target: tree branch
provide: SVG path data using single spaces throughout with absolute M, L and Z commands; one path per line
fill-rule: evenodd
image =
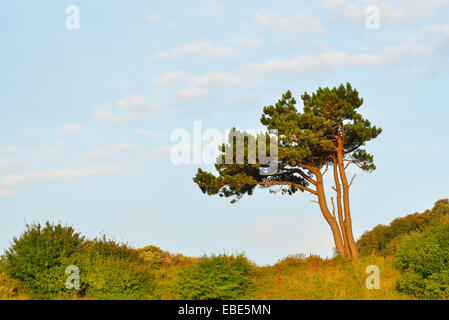
M 325 169 L 322 173 L 323 176 L 327 171 L 328 169 L 328 164 L 326 164 L 326 168 Z
M 303 170 L 297 169 L 293 169 L 285 168 L 281 170 L 285 170 L 287 171 L 299 173 L 303 178 L 314 185 L 317 185 L 317 181 L 314 180 L 302 171 Z
M 259 185 L 290 185 L 302 190 L 307 191 L 313 194 L 317 195 L 317 192 L 314 190 L 307 187 L 302 186 L 292 182 L 285 181 L 283 182 L 257 182 L 254 184 Z
M 348 154 L 354 151 L 362 146 L 364 144 L 359 144 L 359 145 L 345 152 L 342 153 L 344 154 Z
M 352 184 L 356 175 L 355 173 L 351 180 L 348 186 L 348 188 L 351 187 Z

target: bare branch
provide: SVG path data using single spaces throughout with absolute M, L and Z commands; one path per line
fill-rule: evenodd
M 322 174 L 323 175 L 327 172 L 328 168 L 328 164 L 326 164 L 326 167 Z
M 355 173 L 351 180 L 348 186 L 348 188 L 351 187 L 352 184 L 356 175 Z
M 315 185 L 317 185 L 317 181 L 313 180 L 312 178 L 308 176 L 301 170 L 297 169 L 297 171 L 296 172 L 300 174 L 304 179 L 311 183 Z

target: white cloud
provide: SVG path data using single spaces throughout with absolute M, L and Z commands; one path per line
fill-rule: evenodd
M 126 143 L 121 143 L 114 146 L 113 149 L 118 152 L 125 152 L 137 150 L 138 148 L 137 146 L 131 143 L 125 142 Z
M 252 94 L 248 93 L 249 94 L 243 94 L 230 96 L 224 99 L 224 103 L 225 102 L 230 106 L 235 106 L 239 108 L 243 106 L 247 107 L 251 105 L 255 106 L 260 104 L 261 100 L 260 101 L 260 96 L 256 94 Z
M 94 106 L 95 111 L 92 115 L 93 119 L 99 122 L 118 123 L 125 123 L 134 121 L 145 117 L 158 115 L 159 111 L 158 105 L 152 103 L 143 95 L 132 95 L 116 102 L 114 104 L 103 107 L 99 106 Z
M 233 43 L 246 48 L 250 49 L 254 49 L 259 47 L 262 45 L 263 41 L 261 38 L 245 37 L 239 36 L 235 36 L 231 39 Z
M 60 128 L 62 132 L 62 134 L 67 135 L 69 135 L 85 131 L 87 128 L 82 124 L 64 124 L 60 126 Z
M 253 71 L 260 72 L 270 72 L 274 71 L 289 72 L 296 72 L 305 70 L 310 69 L 321 68 L 320 60 L 318 57 L 307 55 L 303 55 L 291 59 L 287 59 L 275 58 L 262 62 L 258 63 L 251 63 L 246 66 Z
M 173 146 L 160 146 L 156 148 L 155 148 L 152 153 L 152 156 L 156 156 L 162 154 L 169 153 L 172 147 Z
M 200 2 L 200 6 L 199 8 L 195 8 L 195 14 L 205 17 L 217 16 L 218 14 L 222 13 L 222 7 L 219 2 L 215 1 L 207 0 L 206 1 L 202 1 Z
M 149 13 L 146 17 L 147 21 L 155 23 L 157 23 L 161 22 L 161 17 L 160 13 L 154 12 L 153 13 Z
M 140 148 L 136 145 L 128 142 L 123 142 L 125 143 L 121 143 L 109 146 L 94 146 L 90 148 L 85 158 L 89 160 L 98 159 L 109 159 L 109 160 L 117 158 L 121 154 L 127 154 L 130 152 L 138 150 Z
M 237 75 L 233 75 L 228 73 L 218 72 L 212 72 L 205 74 L 194 79 L 194 83 L 199 84 L 197 85 L 214 86 L 226 84 L 240 84 L 242 81 L 241 77 Z
M 168 53 L 159 53 L 157 56 L 158 58 L 163 59 L 173 57 L 183 57 L 187 55 L 195 55 L 200 56 L 207 59 L 216 59 L 234 57 L 236 54 L 236 48 L 229 46 L 216 45 L 212 43 L 208 42 L 198 42 L 187 43 L 183 43 L 178 46 L 172 50 Z
M 93 119 L 99 122 L 112 123 L 125 123 L 133 121 L 137 119 L 139 117 L 135 114 L 131 113 L 132 114 L 127 114 L 123 113 L 119 114 L 112 112 L 108 110 L 96 110 L 92 116 Z
M 115 174 L 121 172 L 120 167 L 114 166 L 97 166 L 95 167 L 88 167 L 76 169 L 66 169 L 52 170 L 28 172 L 10 174 L 0 179 L 0 195 L 7 196 L 11 194 L 10 188 L 33 182 L 52 181 L 63 180 L 95 176 L 101 176 Z
M 116 106 L 120 109 L 127 111 L 144 111 L 155 112 L 157 108 L 155 104 L 151 103 L 145 96 L 141 95 L 137 96 L 138 95 L 132 95 L 134 96 L 129 96 L 121 100 L 116 102 Z
M 10 167 L 14 167 L 19 166 L 23 164 L 23 162 L 21 159 L 13 158 L 0 158 L 0 168 Z
M 159 76 L 153 78 L 152 81 L 153 83 L 161 85 L 164 84 L 170 84 L 176 82 L 177 82 L 186 78 L 184 71 L 172 71 L 170 72 L 166 72 Z
M 380 65 L 392 62 L 394 58 L 394 56 L 383 54 L 367 54 L 363 53 L 365 54 L 354 54 L 350 55 L 350 57 L 351 61 L 346 61 L 350 64 L 357 66 L 373 66 Z
M 18 133 L 27 138 L 35 138 L 44 134 L 46 134 L 46 131 L 41 129 L 31 128 L 18 128 Z
M 6 197 L 11 195 L 13 193 L 10 191 L 5 189 L 1 189 L 0 187 L 0 197 Z
M 416 34 L 411 37 L 410 41 L 417 42 L 425 43 L 432 46 L 437 47 L 441 46 L 446 56 L 446 50 L 449 43 L 449 25 L 429 25 L 421 28 Z
M 129 134 L 127 138 L 142 137 L 159 138 L 163 135 L 162 134 L 158 132 L 154 132 L 144 129 L 137 129 Z
M 313 55 L 309 54 L 305 54 L 289 59 L 276 58 L 257 63 L 250 63 L 245 67 L 257 72 L 274 72 L 297 73 L 315 71 L 330 70 L 345 67 L 373 67 L 387 65 L 404 62 L 403 56 L 422 56 L 432 51 L 429 47 L 420 45 L 405 45 L 401 46 L 390 46 L 385 48 L 378 53 L 360 53 L 330 52 Z
M 174 71 L 170 72 L 167 72 L 157 77 L 153 78 L 152 82 L 162 85 L 172 84 L 173 83 L 182 80 L 195 86 L 215 87 L 223 85 L 237 85 L 242 83 L 242 78 L 238 75 L 222 72 L 210 72 L 199 76 L 195 76 L 186 74 L 182 71 Z
M 436 34 L 440 35 L 444 37 L 449 37 L 449 26 L 443 25 L 428 25 L 430 26 L 425 26 L 421 28 L 421 32 L 425 33 Z
M 365 9 L 366 5 L 359 3 L 350 2 L 342 0 L 325 0 L 324 4 L 326 8 L 330 13 L 334 19 L 341 20 L 348 22 L 359 22 L 366 18 L 366 13 Z M 374 3 L 371 4 L 374 5 Z
M 280 31 L 287 32 L 297 34 L 322 34 L 326 32 L 326 29 L 319 19 L 311 17 L 310 15 L 298 14 L 287 16 L 281 16 L 280 14 L 271 12 L 258 12 L 253 15 L 254 20 L 260 24 L 261 26 L 270 31 L 276 31 L 278 28 Z
M 113 153 L 110 149 L 103 147 L 99 147 L 95 146 L 90 148 L 85 158 L 89 160 L 100 159 L 109 159 L 109 160 L 113 159 Z
M 178 91 L 176 95 L 178 99 L 185 101 L 201 100 L 202 99 L 209 95 L 209 91 L 201 88 L 193 87 L 192 88 L 188 88 Z
M 375 5 L 379 7 L 380 20 L 381 28 L 384 23 L 392 25 L 403 25 L 407 23 L 415 24 L 424 22 L 423 20 L 433 18 L 449 6 L 449 0 L 436 0 L 420 1 L 418 0 L 393 2 L 384 0 L 368 0 L 356 1 L 334 0 L 325 0 L 324 4 L 332 19 L 345 23 L 358 23 L 360 27 L 364 27 L 364 22 L 367 16 L 366 7 L 370 5 Z
M 0 151 L 4 153 L 14 153 L 12 154 L 22 153 L 24 150 L 21 148 L 17 146 L 5 146 L 0 148 Z
M 385 49 L 385 53 L 391 56 L 398 57 L 404 57 L 423 56 L 432 53 L 433 49 L 427 45 L 423 44 L 415 43 L 411 43 L 413 44 L 406 44 L 391 46 L 387 46 Z

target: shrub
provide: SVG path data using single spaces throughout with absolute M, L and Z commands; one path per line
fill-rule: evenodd
M 157 269 L 161 267 L 166 267 L 170 266 L 179 265 L 183 266 L 185 264 L 192 262 L 192 258 L 183 255 L 179 253 L 177 254 L 172 254 L 168 251 L 164 251 L 158 247 L 153 245 L 138 249 L 139 256 L 148 264 L 150 268 Z
M 154 276 L 151 270 L 135 249 L 130 248 L 124 244 L 119 244 L 104 237 L 92 241 L 88 241 L 78 255 L 77 260 L 79 264 L 81 272 L 81 284 L 82 282 L 81 294 L 90 299 L 142 299 L 150 296 L 154 289 Z
M 193 263 L 183 268 L 179 275 L 179 280 L 176 287 L 182 299 L 207 300 L 236 299 L 243 296 L 251 286 L 251 278 L 253 271 L 253 265 L 243 255 L 229 256 L 223 254 L 209 257 L 204 256 Z
M 396 255 L 395 263 L 403 272 L 397 283 L 398 289 L 408 294 L 412 294 L 418 297 L 432 299 L 437 299 L 445 297 L 449 297 L 449 218 L 441 218 L 423 232 L 415 232 L 405 237 L 399 246 Z
M 29 290 L 33 298 L 46 299 L 77 298 L 83 297 L 91 299 L 139 299 L 150 296 L 154 288 L 154 283 L 152 271 L 140 256 L 138 252 L 124 244 L 119 244 L 104 237 L 93 240 L 86 240 L 71 227 L 51 224 L 47 222 L 44 227 L 39 224 L 27 225 L 26 230 L 19 238 L 14 238 L 13 243 L 2 258 L 1 269 L 5 271 L 7 275 L 23 283 L 24 287 Z M 66 280 L 70 276 L 64 272 L 69 265 L 75 265 L 80 270 L 80 289 L 71 290 L 66 288 Z
M 70 258 L 84 242 L 84 238 L 70 226 L 54 225 L 47 222 L 44 226 L 37 224 L 26 225 L 26 231 L 18 238 L 14 238 L 11 247 L 5 253 L 3 257 L 3 267 L 7 275 L 15 279 L 22 281 L 25 285 L 35 296 L 40 297 L 50 298 L 62 295 L 70 294 L 65 285 L 65 279 L 67 276 L 65 272 L 66 267 L 71 264 Z
M 163 250 L 156 246 L 152 245 L 142 248 L 138 249 L 139 256 L 148 264 L 150 268 L 159 268 L 161 265 L 165 256 L 167 256 Z
M 303 254 L 292 254 L 288 256 L 278 261 L 278 262 L 274 265 L 279 267 L 283 265 L 287 266 L 298 267 L 304 264 L 308 258 L 309 260 L 312 255 L 310 255 L 307 259 L 306 256 Z
M 430 225 L 441 217 L 449 215 L 449 199 L 442 199 L 437 201 L 431 210 L 427 210 L 422 213 L 415 213 L 393 220 L 388 226 L 382 225 L 378 225 L 370 231 L 364 233 L 357 242 L 359 250 L 361 256 L 367 256 L 373 254 L 384 256 L 393 255 L 400 241 L 397 237 L 416 231 L 423 231 Z

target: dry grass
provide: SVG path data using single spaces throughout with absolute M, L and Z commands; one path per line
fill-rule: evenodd
M 297 300 L 318 300 L 322 299 L 331 300 L 376 300 L 380 299 L 385 300 L 412 299 L 409 296 L 399 293 L 395 289 L 397 279 L 400 272 L 393 267 L 393 257 L 378 257 L 372 256 L 357 259 L 353 261 L 337 260 L 325 261 L 316 257 L 304 259 L 298 258 L 286 258 L 274 266 L 258 267 L 254 282 L 254 290 L 245 298 L 252 299 Z M 368 265 L 377 265 L 380 270 L 380 288 L 370 290 L 366 288 L 365 282 L 368 275 L 364 271 Z
M 0 300 L 25 300 L 30 299 L 28 295 L 22 291 L 18 282 L 8 277 L 3 273 L 0 273 Z
M 341 259 L 326 261 L 315 256 L 306 258 L 299 256 L 285 258 L 273 266 L 257 266 L 253 281 L 254 285 L 252 289 L 243 299 L 304 300 L 388 300 L 413 299 L 409 296 L 398 292 L 394 289 L 400 272 L 393 266 L 393 257 L 378 257 L 374 256 L 364 257 L 351 261 Z M 161 267 L 156 274 L 156 289 L 152 298 L 166 300 L 179 299 L 179 295 L 176 291 L 175 284 L 178 279 L 178 274 L 186 265 L 175 264 Z M 29 299 L 28 295 L 23 292 L 18 282 L 7 277 L 4 273 L 0 273 L 0 300 L 10 299 L 19 300 Z M 365 283 L 367 276 L 365 270 L 368 265 L 377 265 L 380 270 L 380 290 L 370 290 L 366 288 Z

